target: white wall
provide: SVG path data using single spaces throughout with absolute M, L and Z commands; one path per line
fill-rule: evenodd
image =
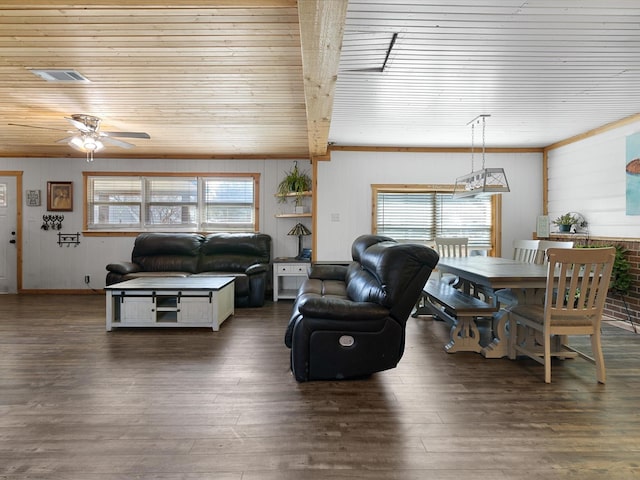
M 351 242 L 359 235 L 372 232 L 372 201 L 371 184 L 454 184 L 455 178 L 471 171 L 470 154 L 457 153 L 351 152 L 334 151 L 330 161 L 319 161 L 317 171 L 317 250 L 314 254 L 314 259 L 322 261 L 349 260 Z M 514 239 L 529 239 L 535 230 L 537 217 L 542 211 L 542 155 L 537 153 L 518 154 L 510 153 L 486 154 L 486 167 L 504 167 L 512 192 L 503 194 L 503 215 L 502 256 L 511 257 L 512 245 Z
M 634 238 L 640 237 L 640 216 L 626 216 L 626 136 L 640 131 L 640 122 L 635 122 L 565 146 L 548 151 L 549 202 L 549 216 L 551 221 L 566 212 L 580 212 L 589 224 L 589 234 L 595 236 Z M 552 226 L 551 231 L 557 230 Z
M 41 207 L 23 207 L 23 289 L 83 289 L 85 275 L 91 275 L 93 288 L 103 288 L 107 262 L 130 259 L 134 237 L 82 237 L 79 247 L 58 247 L 56 231 L 41 231 L 42 215 L 46 214 L 46 181 L 72 181 L 74 186 L 74 212 L 65 212 L 62 233 L 82 232 L 83 185 L 82 171 L 169 172 L 256 172 L 261 174 L 260 197 L 260 231 L 273 237 L 273 256 L 294 256 L 297 252 L 297 239 L 286 234 L 300 219 L 274 218 L 276 213 L 293 210 L 293 204 L 280 205 L 274 195 L 277 185 L 294 162 L 285 160 L 132 160 L 98 158 L 92 163 L 86 163 L 83 158 L 65 159 L 14 159 L 0 158 L 0 170 L 23 171 L 23 190 L 41 189 L 44 203 Z M 331 161 L 318 162 L 317 219 L 317 250 L 313 256 L 318 260 L 350 260 L 350 246 L 355 236 L 371 232 L 371 183 L 434 183 L 449 184 L 470 170 L 469 154 L 441 153 L 411 153 L 333 152 Z M 510 256 L 512 241 L 517 238 L 529 238 L 535 229 L 535 221 L 542 208 L 541 154 L 487 154 L 486 165 L 505 167 L 512 191 L 503 195 L 503 256 Z M 305 170 L 312 171 L 308 161 L 301 160 L 298 165 Z M 305 238 L 304 247 L 311 247 L 311 239 Z M 302 222 L 311 227 L 308 218 Z
M 41 231 L 42 215 L 46 214 L 46 181 L 72 181 L 74 186 L 74 211 L 65 213 L 63 233 L 82 232 L 82 171 L 181 172 L 256 172 L 261 174 L 260 199 L 260 231 L 273 236 L 273 256 L 294 256 L 297 251 L 297 239 L 286 235 L 298 220 L 275 218 L 274 214 L 294 208 L 290 204 L 280 205 L 273 195 L 279 182 L 294 163 L 287 160 L 132 160 L 98 158 L 90 165 L 81 158 L 65 159 L 0 159 L 0 171 L 23 171 L 23 190 L 40 189 L 43 195 L 43 207 L 23 207 L 23 289 L 84 289 L 84 275 L 91 275 L 93 288 L 103 288 L 107 262 L 130 259 L 133 237 L 82 237 L 79 247 L 58 247 L 56 231 Z M 332 152 L 332 161 L 319 161 L 317 169 L 317 250 L 313 256 L 320 261 L 349 260 L 351 241 L 360 234 L 371 232 L 371 184 L 417 183 L 451 184 L 454 179 L 470 170 L 470 154 L 430 153 L 342 152 Z M 640 131 L 640 121 L 549 151 L 549 215 L 551 219 L 568 211 L 581 212 L 590 223 L 590 235 L 640 238 L 640 216 L 627 216 L 625 212 L 625 147 L 626 136 Z M 535 228 L 536 217 L 542 213 L 542 154 L 491 154 L 486 156 L 486 167 L 500 166 L 505 168 L 512 192 L 503 195 L 502 255 L 509 258 L 513 240 L 530 237 Z M 300 167 L 310 171 L 309 161 L 300 160 Z M 311 246 L 308 237 L 304 246 Z
M 271 235 L 273 240 L 273 256 L 295 256 L 297 252 L 297 237 L 290 237 L 286 234 L 298 220 L 275 218 L 276 212 L 293 211 L 293 203 L 280 204 L 274 195 L 279 182 L 293 165 L 293 161 L 285 160 L 132 160 L 97 158 L 93 163 L 87 163 L 83 158 L 63 159 L 14 159 L 0 158 L 0 171 L 23 171 L 23 191 L 39 189 L 42 194 L 42 207 L 28 207 L 23 200 L 23 289 L 84 289 L 84 275 L 91 275 L 91 286 L 97 289 L 105 287 L 106 265 L 113 261 L 130 260 L 134 237 L 81 237 L 78 247 L 57 246 L 57 231 L 45 231 L 41 229 L 43 215 L 47 214 L 46 205 L 46 181 L 72 181 L 74 189 L 73 212 L 63 212 L 65 218 L 61 232 L 66 233 L 82 232 L 83 216 L 83 171 L 170 172 L 214 173 L 219 172 L 248 172 L 261 174 L 259 223 L 261 232 Z M 299 168 L 311 172 L 309 160 L 299 160 Z

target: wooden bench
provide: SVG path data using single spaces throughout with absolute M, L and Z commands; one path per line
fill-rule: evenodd
M 423 307 L 429 309 L 432 314 L 451 324 L 450 341 L 444 348 L 449 353 L 464 351 L 481 352 L 480 335 L 475 318 L 491 316 L 499 308 L 482 300 L 455 288 L 449 284 L 433 278 L 427 282 L 423 291 L 425 298 Z

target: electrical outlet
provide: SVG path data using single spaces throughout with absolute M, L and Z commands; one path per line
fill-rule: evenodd
M 84 279 L 84 283 L 87 284 L 91 283 L 90 282 L 90 275 L 85 275 Z

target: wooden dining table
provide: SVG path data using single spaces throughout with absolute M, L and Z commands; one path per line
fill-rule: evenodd
M 547 265 L 541 265 L 521 262 L 514 260 L 497 257 L 470 256 L 468 257 L 441 257 L 437 267 L 440 272 L 456 275 L 460 280 L 460 287 L 463 291 L 476 293 L 481 292 L 487 301 L 502 307 L 506 305 L 500 305 L 500 295 L 495 292 L 504 289 L 510 289 L 513 298 L 520 304 L 542 304 L 544 300 L 544 294 L 546 289 Z M 508 355 L 508 343 L 507 316 L 504 308 L 500 308 L 493 316 L 493 340 L 481 349 L 481 354 L 487 358 L 501 358 Z

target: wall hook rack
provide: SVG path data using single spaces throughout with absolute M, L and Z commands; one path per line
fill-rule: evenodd
M 43 215 L 43 223 L 41 227 L 44 231 L 51 230 L 62 230 L 62 223 L 64 220 L 64 215 Z
M 79 239 L 81 234 L 79 232 L 75 234 L 67 234 L 58 232 L 58 244 L 61 248 L 65 244 L 68 248 L 71 244 L 75 247 L 81 243 Z

